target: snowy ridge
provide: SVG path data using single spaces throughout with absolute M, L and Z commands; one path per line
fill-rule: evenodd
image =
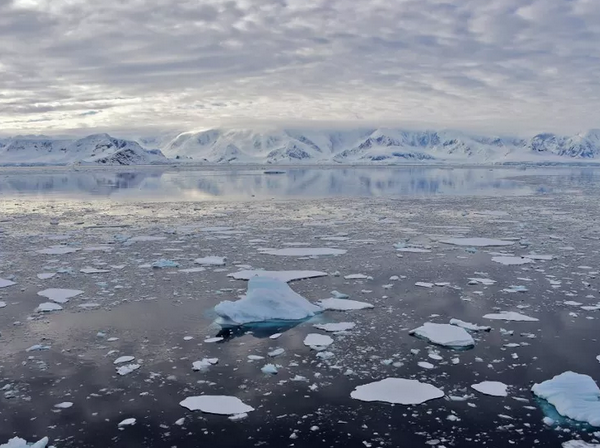
M 107 134 L 94 134 L 78 140 L 58 139 L 42 136 L 31 136 L 11 138 L 0 140 L 0 165 L 122 165 L 131 165 L 164 163 L 168 161 L 160 150 L 145 150 L 138 142 L 114 138 Z
M 321 162 L 338 163 L 396 163 L 437 161 L 442 162 L 462 162 L 483 163 L 563 161 L 577 159 L 595 159 L 600 155 L 600 131 L 596 130 L 570 137 L 565 137 L 552 134 L 539 134 L 529 139 L 475 136 L 455 131 L 413 131 L 397 129 L 381 128 L 377 129 L 342 130 L 240 129 L 212 129 L 207 131 L 182 133 L 162 148 L 167 156 L 209 163 L 317 163 Z

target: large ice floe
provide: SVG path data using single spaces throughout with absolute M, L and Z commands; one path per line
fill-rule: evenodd
M 260 276 L 261 277 L 267 277 L 286 282 L 297 280 L 327 276 L 327 272 L 317 271 L 304 271 L 300 270 L 278 271 L 254 270 L 243 270 L 235 273 L 228 274 L 229 277 L 240 280 L 248 280 L 254 277 Z
M 476 238 L 451 238 L 440 240 L 441 243 L 452 245 L 462 246 L 483 247 L 495 247 L 510 246 L 515 243 L 512 241 L 507 241 L 496 239 L 474 237 Z
M 473 389 L 483 394 L 492 396 L 501 397 L 505 397 L 508 395 L 507 390 L 508 386 L 502 382 L 494 381 L 484 381 L 477 384 L 470 385 Z
M 48 445 L 49 441 L 48 437 L 45 437 L 38 441 L 34 443 L 29 443 L 25 440 L 19 437 L 15 437 L 11 439 L 6 443 L 0 444 L 0 448 L 44 448 Z
M 593 426 L 600 427 L 600 389 L 590 376 L 576 373 L 571 371 L 567 371 L 550 379 L 538 384 L 534 384 L 532 391 L 535 395 L 545 400 L 556 408 L 557 412 L 561 415 L 570 419 L 587 423 Z
M 323 310 L 318 306 L 313 304 L 292 290 L 286 282 L 268 277 L 254 277 L 249 279 L 247 292 L 244 298 L 237 301 L 224 301 L 215 306 L 215 312 L 221 319 L 221 323 L 239 325 L 276 320 L 302 320 L 313 316 Z
M 181 406 L 193 411 L 199 410 L 205 413 L 224 415 L 233 415 L 242 414 L 255 410 L 251 406 L 244 404 L 241 400 L 236 397 L 230 396 L 207 395 L 206 395 L 188 397 L 179 403 Z
M 410 334 L 424 339 L 434 344 L 452 348 L 469 348 L 473 347 L 475 343 L 473 338 L 465 329 L 458 326 L 447 324 L 439 324 L 427 322 L 420 327 L 410 331 Z
M 351 398 L 367 402 L 378 401 L 396 404 L 411 405 L 420 404 L 430 400 L 440 398 L 444 396 L 444 392 L 433 385 L 422 383 L 416 380 L 412 380 L 400 378 L 387 378 L 383 380 L 358 386 L 351 393 Z
M 16 284 L 15 282 L 5 279 L 0 278 L 0 288 L 2 288 L 14 285 Z

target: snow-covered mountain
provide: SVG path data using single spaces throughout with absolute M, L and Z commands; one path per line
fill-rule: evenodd
M 491 137 L 475 136 L 455 131 L 411 131 L 398 129 L 380 128 L 376 129 L 342 130 L 308 130 L 286 129 L 263 130 L 243 129 L 215 129 L 199 132 L 183 132 L 162 148 L 167 156 L 199 162 L 216 163 L 269 163 L 273 164 L 302 163 L 387 163 L 426 162 L 430 161 L 463 163 L 550 162 L 556 162 L 600 158 L 600 131 L 593 131 L 569 137 L 552 134 L 540 134 L 528 139 L 505 137 Z
M 101 165 L 130 165 L 181 162 L 225 164 L 364 164 L 447 163 L 564 163 L 576 161 L 600 161 L 600 130 L 594 130 L 572 136 L 563 136 L 546 133 L 529 138 L 495 137 L 478 136 L 450 130 L 435 131 L 431 130 L 415 131 L 389 128 L 340 130 L 300 129 L 223 129 L 219 128 L 198 132 L 185 132 L 168 139 L 167 134 L 139 137 L 136 141 L 113 138 L 107 134 L 96 134 L 78 140 L 37 136 L 16 137 L 0 140 L 0 165 L 63 165 L 78 164 Z M 149 150 L 144 147 L 157 147 L 161 149 Z
M 114 138 L 107 134 L 94 134 L 78 140 L 61 138 L 57 139 L 44 136 L 28 136 L 11 138 L 0 140 L 0 165 L 130 165 L 164 163 L 169 162 L 159 149 L 153 150 L 145 150 L 138 142 Z

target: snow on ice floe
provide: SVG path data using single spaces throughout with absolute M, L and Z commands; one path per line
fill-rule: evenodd
M 37 251 L 37 253 L 48 255 L 62 255 L 76 252 L 80 250 L 80 248 L 71 247 L 69 246 L 59 245 L 57 246 L 52 246 L 48 248 L 40 250 Z
M 535 395 L 547 401 L 554 406 L 559 414 L 570 419 L 587 423 L 593 426 L 600 427 L 600 390 L 595 382 L 590 376 L 576 373 L 571 371 L 567 371 L 548 380 L 538 384 L 534 384 L 532 391 Z
M 40 273 L 36 275 L 38 279 L 43 280 L 49 279 L 54 277 L 57 274 L 54 272 L 52 273 Z
M 445 324 L 439 324 L 427 322 L 420 327 L 410 331 L 409 334 L 425 339 L 434 344 L 452 348 L 464 348 L 473 347 L 475 343 L 473 337 L 464 329 L 455 325 Z
M 1 278 L 0 279 L 0 288 L 2 288 L 12 286 L 16 284 L 15 282 Z
M 133 361 L 136 358 L 133 356 L 122 356 L 113 361 L 113 365 L 114 363 L 115 365 Z
M 311 333 L 306 336 L 303 342 L 304 344 L 312 349 L 317 350 L 322 350 L 326 348 L 334 342 L 332 338 L 329 336 L 315 333 Z
M 312 316 L 321 311 L 321 308 L 311 303 L 291 289 L 287 283 L 276 279 L 265 277 L 251 277 L 248 283 L 248 289 L 245 297 L 235 302 L 229 301 L 224 301 L 215 306 L 214 310 L 226 323 L 241 324 L 274 320 L 301 320 Z
M 511 256 L 496 256 L 492 257 L 492 261 L 498 263 L 505 265 L 522 265 L 531 263 L 535 263 L 533 259 L 525 257 Z
M 480 238 L 476 237 L 474 238 L 451 238 L 440 240 L 440 242 L 445 244 L 461 246 L 480 247 L 495 247 L 510 246 L 515 243 L 512 241 L 506 241 L 498 239 L 486 238 Z
M 35 309 L 35 312 L 50 312 L 63 310 L 63 307 L 56 303 L 50 302 L 45 302 L 41 304 Z
M 198 258 L 194 260 L 194 263 L 197 264 L 204 266 L 222 266 L 226 265 L 227 257 L 213 256 L 208 256 L 206 257 Z
M 116 369 L 117 373 L 122 376 L 129 374 L 138 369 L 141 367 L 139 364 L 126 364 Z
M 181 406 L 193 411 L 199 410 L 205 413 L 223 415 L 235 415 L 250 412 L 254 410 L 251 406 L 244 404 L 241 400 L 236 397 L 230 396 L 207 395 L 206 395 L 188 397 L 179 403 Z
M 433 385 L 422 383 L 416 380 L 412 380 L 400 378 L 386 378 L 386 379 L 358 386 L 351 392 L 351 398 L 367 402 L 378 401 L 396 404 L 411 405 L 420 404 L 427 401 L 440 398 L 444 396 L 444 392 Z
M 72 298 L 84 293 L 85 292 L 80 290 L 64 289 L 51 288 L 38 292 L 37 295 L 45 297 L 54 302 L 62 304 L 68 302 Z
M 357 301 L 345 299 L 329 298 L 318 301 L 318 303 L 321 308 L 325 310 L 342 311 L 346 311 L 366 309 L 374 308 L 375 307 L 371 304 L 364 302 Z
M 467 322 L 457 319 L 451 319 L 449 323 L 456 326 L 463 328 L 469 331 L 476 331 L 474 332 L 483 331 L 487 331 L 485 332 L 491 331 L 491 327 L 487 326 L 481 326 L 471 323 Z
M 508 386 L 502 382 L 494 381 L 484 381 L 477 384 L 470 385 L 473 389 L 483 394 L 487 395 L 500 397 L 504 397 L 508 396 L 507 390 Z
M 43 438 L 37 442 L 33 443 L 29 443 L 25 440 L 19 437 L 15 437 L 8 440 L 8 443 L 0 444 L 0 448 L 46 448 L 49 442 L 48 436 Z
M 531 317 L 515 312 L 501 311 L 503 312 L 497 313 L 487 314 L 482 317 L 484 318 L 494 320 L 516 321 L 527 322 L 535 322 L 539 321 L 539 319 Z
M 296 256 L 300 257 L 313 256 L 321 256 L 342 255 L 347 253 L 347 250 L 331 248 L 321 248 L 299 247 L 294 248 L 274 249 L 259 249 L 259 252 L 263 254 L 281 256 Z
M 247 270 L 243 270 L 238 272 L 228 274 L 228 276 L 238 280 L 248 280 L 256 276 L 272 278 L 285 282 L 290 282 L 296 280 L 306 279 L 327 276 L 327 272 L 317 271 L 304 271 L 300 270 L 280 271 Z
M 340 322 L 338 323 L 334 323 L 318 324 L 312 325 L 316 328 L 328 332 L 336 332 L 347 331 L 355 328 L 356 324 L 353 322 Z

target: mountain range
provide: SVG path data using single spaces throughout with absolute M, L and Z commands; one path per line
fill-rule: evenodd
M 220 128 L 197 132 L 185 132 L 174 136 L 154 135 L 129 140 L 114 138 L 107 134 L 96 134 L 80 139 L 56 138 L 41 136 L 22 136 L 0 139 L 0 165 L 137 165 L 175 163 L 238 164 L 390 164 L 416 163 L 469 163 L 478 164 L 495 163 L 562 163 L 600 160 L 600 130 L 594 130 L 572 136 L 563 136 L 549 133 L 539 134 L 529 138 L 476 136 L 456 131 L 414 131 L 388 128 L 343 130 L 297 129 L 224 129 Z

